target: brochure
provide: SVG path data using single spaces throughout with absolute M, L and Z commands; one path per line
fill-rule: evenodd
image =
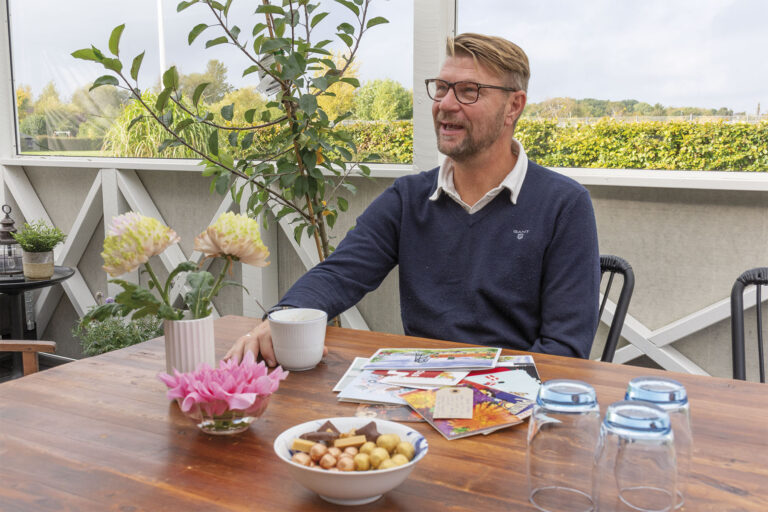
M 432 370 L 376 370 L 374 373 L 378 374 L 382 372 L 386 375 L 381 381 L 386 383 L 417 388 L 431 388 L 454 385 L 458 383 L 470 373 L 466 371 L 460 372 L 454 371 Z
M 347 402 L 368 403 L 407 405 L 405 401 L 400 398 L 397 394 L 409 389 L 395 385 L 382 382 L 385 375 L 377 374 L 370 370 L 366 370 L 356 377 L 346 386 L 341 391 L 338 396 L 339 401 Z
M 460 370 L 494 368 L 501 351 L 499 348 L 481 347 L 467 347 L 469 348 L 435 349 L 405 348 L 404 349 L 392 348 L 379 349 L 364 367 L 367 370 L 390 369 L 418 369 L 422 370 L 435 369 Z
M 482 433 L 489 433 L 499 429 L 521 423 L 524 418 L 530 415 L 533 404 L 530 400 L 511 394 L 488 388 L 479 384 L 462 383 L 458 385 L 473 388 L 473 419 L 433 419 L 436 390 L 415 390 L 399 394 L 400 398 L 404 400 L 418 413 L 448 440 L 456 439 Z
M 504 367 L 500 366 L 494 369 L 473 371 L 461 381 L 477 384 L 508 393 L 512 393 L 535 402 L 541 382 L 535 366 L 530 356 L 511 356 L 529 358 L 531 362 L 525 361 L 519 361 L 515 364 Z

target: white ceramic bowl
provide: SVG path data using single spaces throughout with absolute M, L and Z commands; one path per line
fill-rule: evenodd
M 336 417 L 319 419 L 300 424 L 283 431 L 274 441 L 274 451 L 287 464 L 293 477 L 303 486 L 317 493 L 325 500 L 338 505 L 360 505 L 372 502 L 379 498 L 382 494 L 395 488 L 405 480 L 418 462 L 426 455 L 428 448 L 427 440 L 417 431 L 395 422 L 376 419 L 352 417 Z M 318 468 L 307 467 L 291 461 L 292 453 L 290 448 L 294 439 L 307 432 L 316 431 L 325 421 L 330 421 L 342 432 L 361 427 L 374 420 L 380 434 L 396 433 L 401 439 L 412 443 L 415 449 L 415 455 L 408 464 L 390 469 L 378 470 L 345 472 L 329 471 Z

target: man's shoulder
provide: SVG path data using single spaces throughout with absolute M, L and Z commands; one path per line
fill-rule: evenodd
M 554 192 L 560 195 L 579 195 L 586 192 L 586 188 L 572 178 L 542 166 L 534 162 L 529 160 L 526 176 L 526 182 L 530 181 L 531 186 L 537 188 L 542 187 L 547 190 Z
M 439 167 L 432 169 L 402 176 L 396 179 L 392 186 L 399 192 L 410 196 L 421 195 L 430 196 L 434 191 L 436 187 Z

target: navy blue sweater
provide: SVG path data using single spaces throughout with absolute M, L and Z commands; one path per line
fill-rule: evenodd
M 568 356 L 588 357 L 598 322 L 599 254 L 594 214 L 587 190 L 571 179 L 530 162 L 516 205 L 511 203 L 508 189 L 472 216 L 444 193 L 436 202 L 428 199 L 437 187 L 438 168 L 398 179 L 366 209 L 332 255 L 298 279 L 278 305 L 323 309 L 332 317 L 346 310 L 379 285 L 394 266 L 399 265 L 401 315 L 405 333 L 409 335 Z

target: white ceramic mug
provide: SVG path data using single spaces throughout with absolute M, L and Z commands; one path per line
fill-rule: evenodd
M 299 371 L 312 369 L 320 362 L 323 352 L 327 320 L 327 314 L 321 310 L 305 308 L 291 308 L 272 312 L 269 316 L 270 327 L 275 355 L 278 363 L 286 370 Z

